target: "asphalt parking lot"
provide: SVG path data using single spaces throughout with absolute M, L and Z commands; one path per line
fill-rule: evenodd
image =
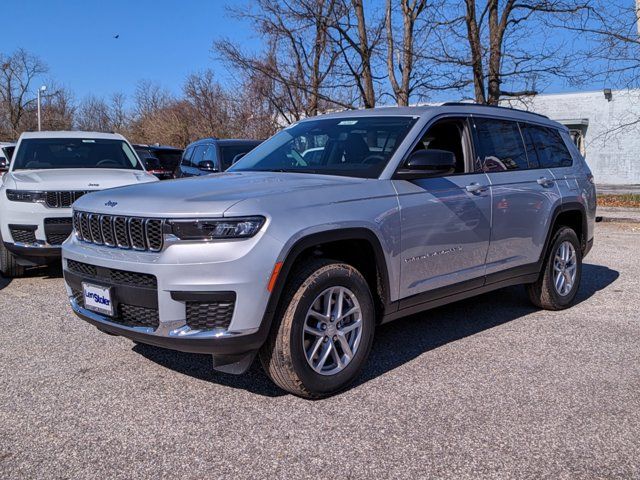
M 577 306 L 563 312 L 538 311 L 529 305 L 522 288 L 509 288 L 380 327 L 368 366 L 357 384 L 340 395 L 320 401 L 306 401 L 278 391 L 254 365 L 249 374 L 239 377 L 212 372 L 209 357 L 171 352 L 104 335 L 71 315 L 58 270 L 34 271 L 28 278 L 0 282 L 0 478 L 255 478 L 259 477 L 300 478 L 488 478 L 640 478 L 640 225 L 598 224 L 595 248 L 586 260 Z

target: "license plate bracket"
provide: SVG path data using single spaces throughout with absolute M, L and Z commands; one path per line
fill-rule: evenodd
M 112 317 L 114 313 L 113 302 L 112 288 L 85 282 L 82 282 L 84 305 L 86 309 Z

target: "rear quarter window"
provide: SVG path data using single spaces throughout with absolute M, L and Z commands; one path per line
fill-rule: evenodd
M 523 128 L 535 149 L 538 164 L 542 168 L 549 168 L 570 167 L 573 163 L 573 158 L 560 134 L 556 129 L 534 125 L 526 124 Z

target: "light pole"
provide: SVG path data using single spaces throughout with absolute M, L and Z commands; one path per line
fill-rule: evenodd
M 37 115 L 38 131 L 41 131 L 41 93 L 45 92 L 47 87 L 43 85 L 38 89 L 37 94 Z

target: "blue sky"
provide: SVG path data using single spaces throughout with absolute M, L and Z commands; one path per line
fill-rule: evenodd
M 179 92 L 187 74 L 210 67 L 224 84 L 233 78 L 211 52 L 213 40 L 224 38 L 240 41 L 247 49 L 260 48 L 260 40 L 256 38 L 249 25 L 228 15 L 224 6 L 238 4 L 248 0 L 36 0 L 2 0 L 3 25 L 0 52 L 9 53 L 20 46 L 44 60 L 50 68 L 50 76 L 73 92 L 78 101 L 88 95 L 108 96 L 115 92 L 124 92 L 131 103 L 136 84 L 143 79 L 151 80 L 174 92 Z M 568 90 L 562 82 L 546 87 L 547 93 Z M 582 87 L 594 89 L 603 87 L 599 84 Z M 112 38 L 118 33 L 119 39 Z
M 70 89 L 79 100 L 89 94 L 105 96 L 117 91 L 132 95 L 137 82 L 142 79 L 153 80 L 172 91 L 179 91 L 185 77 L 193 71 L 212 68 L 222 79 L 226 78 L 223 66 L 218 63 L 211 52 L 212 40 L 223 37 L 241 39 L 250 47 L 256 45 L 256 40 L 243 24 L 225 14 L 225 4 L 236 3 L 219 0 L 199 1 L 143 0 L 2 0 L 3 33 L 0 42 L 0 51 L 8 54 L 20 46 L 44 60 L 50 68 L 50 76 Z M 119 39 L 112 38 L 117 34 L 121 35 Z

